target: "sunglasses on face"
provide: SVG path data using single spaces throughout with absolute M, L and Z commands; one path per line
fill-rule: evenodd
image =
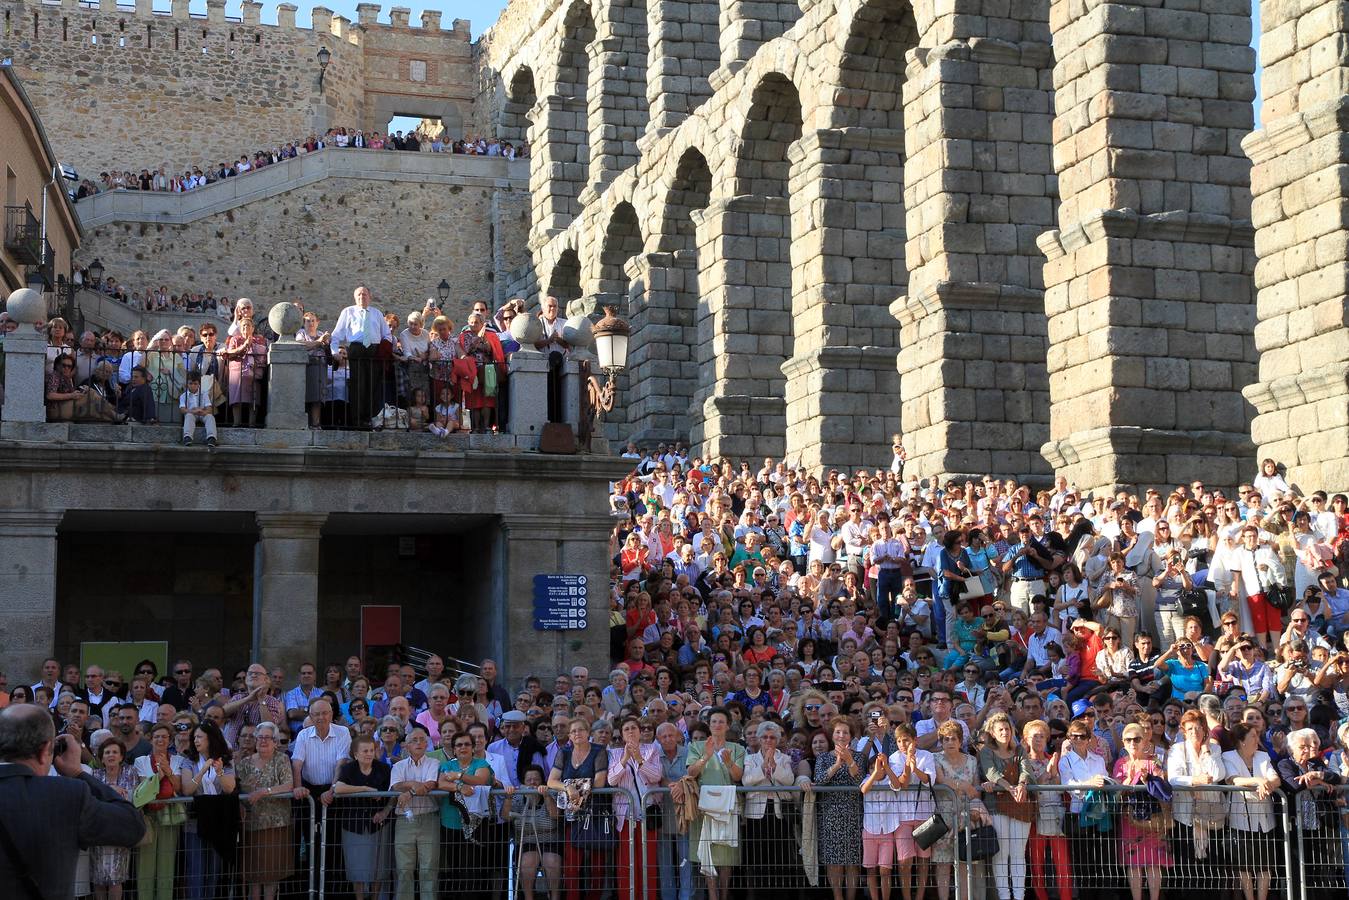
M 185 732 L 189 731 L 192 727 L 191 723 L 184 722 L 182 723 L 177 723 L 174 727 L 177 732 Z

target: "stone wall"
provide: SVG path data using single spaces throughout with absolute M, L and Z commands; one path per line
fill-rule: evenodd
M 107 272 L 134 289 L 167 282 L 171 290 L 214 291 L 217 295 L 253 297 L 264 308 L 282 299 L 299 299 L 322 314 L 325 327 L 330 327 L 360 281 L 373 290 L 376 305 L 404 316 L 432 296 L 443 278 L 455 288 L 446 309 L 460 323 L 473 299 L 493 297 L 492 211 L 496 187 L 423 182 L 330 178 L 184 225 L 120 222 L 94 227 L 87 236 L 80 259 L 100 258 Z
M 389 25 L 376 23 L 379 5 L 362 4 L 362 22 L 358 26 L 322 7 L 314 8 L 312 29 L 296 28 L 294 4 L 279 4 L 274 25 L 261 23 L 262 3 L 244 0 L 241 20 L 224 17 L 224 0 L 210 0 L 207 16 L 189 15 L 187 0 L 173 0 L 172 14 L 153 13 L 149 0 L 137 0 L 134 11 L 105 0 L 96 9 L 70 0 L 56 4 L 25 0 L 0 0 L 6 28 L 0 36 L 0 57 L 11 57 L 44 121 L 49 136 L 61 160 L 90 176 L 112 168 L 136 170 L 164 165 L 170 173 L 238 158 L 242 154 L 306 138 L 311 132 L 338 125 L 382 130 L 393 114 L 440 116 L 456 134 L 472 116 L 476 76 L 468 22 L 459 20 L 442 29 L 437 13 L 412 28 L 405 8 L 394 8 Z M 332 54 L 320 91 L 317 53 L 322 46 Z

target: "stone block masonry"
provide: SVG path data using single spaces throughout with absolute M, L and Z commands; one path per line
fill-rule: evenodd
M 262 4 L 245 2 L 242 20 L 225 19 L 223 5 L 212 5 L 206 18 L 189 15 L 187 3 L 175 1 L 172 14 L 154 13 L 146 2 L 132 10 L 105 3 L 95 8 L 69 0 L 57 4 L 25 0 L 0 0 L 0 57 L 12 58 L 59 157 L 88 177 L 102 171 L 165 167 L 171 175 L 191 166 L 237 160 L 241 154 L 276 146 L 337 125 L 383 131 L 393 114 L 439 117 L 456 137 L 471 118 L 477 78 L 467 21 L 441 28 L 438 15 L 423 18 L 422 28 L 409 27 L 406 14 L 386 25 L 377 23 L 378 5 L 364 3 L 359 26 L 321 6 L 313 10 L 313 29 L 295 28 L 295 6 L 284 2 L 276 10 L 277 25 L 261 24 Z M 320 46 L 332 53 L 320 92 L 317 56 Z

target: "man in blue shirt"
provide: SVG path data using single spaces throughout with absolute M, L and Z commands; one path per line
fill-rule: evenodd
M 1002 570 L 1011 575 L 1010 600 L 1014 606 L 1029 615 L 1031 611 L 1031 598 L 1045 592 L 1045 570 L 1052 563 L 1048 551 L 1034 539 L 1030 527 L 1023 523 L 1018 529 L 1016 542 L 1010 545 L 1006 554 L 1001 561 Z
M 1326 570 L 1319 575 L 1319 581 L 1322 588 L 1326 619 L 1325 631 L 1327 636 L 1337 642 L 1349 630 L 1349 590 L 1339 587 L 1336 576 L 1333 572 Z

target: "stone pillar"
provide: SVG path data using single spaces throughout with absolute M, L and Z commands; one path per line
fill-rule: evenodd
M 1034 239 L 1053 223 L 1053 180 L 1050 143 L 1052 112 L 1047 23 L 1041 18 L 989 20 L 988 29 L 999 41 L 972 34 L 968 17 L 939 17 L 919 49 L 911 50 L 904 87 L 906 252 L 909 285 L 890 308 L 900 324 L 901 424 L 911 467 L 925 476 L 954 477 L 992 473 L 1022 477 L 1048 474 L 1039 449 L 1048 436 L 1048 383 L 1045 369 L 1042 258 Z
M 149 16 L 153 15 L 153 0 L 135 0 L 135 10 L 137 16 Z
M 649 111 L 648 134 L 655 136 L 676 126 L 711 96 L 712 89 L 708 79 L 719 63 L 719 9 L 716 0 L 651 0 L 648 4 L 648 32 L 650 36 L 647 76 L 647 96 Z
M 589 69 L 589 140 L 590 160 L 588 189 L 595 194 L 601 193 L 617 174 L 635 164 L 639 156 L 637 141 L 646 129 L 648 118 L 646 89 L 647 49 L 647 24 L 645 11 L 640 4 L 614 5 L 608 7 L 607 35 L 596 40 L 588 48 L 591 58 Z
M 47 339 L 41 328 L 46 320 L 46 303 L 42 294 L 27 288 L 20 288 L 9 295 L 5 309 L 19 325 L 17 329 L 6 336 L 4 342 L 4 379 L 3 413 L 0 428 L 9 423 L 41 423 L 46 421 L 45 397 L 45 367 Z
M 100 12 L 108 12 L 115 13 L 117 10 L 117 0 L 99 0 L 99 8 Z
M 785 377 L 781 368 L 791 350 L 791 306 L 792 276 L 786 230 L 790 201 L 781 197 L 745 195 L 711 202 L 707 208 L 692 212 L 699 248 L 699 385 L 694 400 L 694 418 L 691 439 L 704 456 L 781 457 L 785 451 Z M 765 250 L 770 240 L 778 249 Z
M 442 11 L 438 10 L 423 10 L 420 16 L 421 27 L 429 31 L 441 31 Z
M 578 195 L 584 184 L 589 163 L 588 134 L 584 98 L 553 96 L 541 97 L 530 116 L 533 126 L 530 130 L 531 149 L 530 186 L 533 208 L 530 221 L 531 245 L 538 248 L 563 230 L 580 210 Z
M 313 31 L 318 35 L 328 35 L 332 33 L 333 11 L 325 7 L 312 7 L 311 14 L 311 20 Z
M 533 439 L 528 449 L 537 449 L 537 439 L 548 421 L 547 404 L 548 361 L 546 356 L 536 350 L 523 348 L 512 355 L 509 365 L 509 384 L 510 398 L 508 431 L 517 438 L 517 448 L 521 439 Z
M 1349 488 L 1349 381 L 1349 264 L 1344 225 L 1349 204 L 1349 185 L 1343 175 L 1349 162 L 1349 107 L 1344 98 L 1349 68 L 1340 49 L 1349 38 L 1349 27 L 1341 7 L 1328 2 L 1292 8 L 1265 1 L 1261 3 L 1262 129 L 1242 141 L 1252 161 L 1253 219 L 1259 256 L 1255 271 L 1257 322 L 1254 333 L 1259 359 L 1258 380 L 1243 392 L 1256 409 L 1251 434 L 1260 458 L 1272 458 L 1287 466 L 1287 480 L 1306 493 L 1319 488 L 1340 491 Z
M 405 28 L 409 27 L 411 9 L 408 7 L 392 7 L 390 11 L 390 22 L 392 27 L 399 28 Z
M 584 388 L 580 373 L 578 358 L 574 352 L 564 363 L 562 372 L 563 414 L 562 421 L 579 434 L 578 426 L 580 421 L 581 409 L 580 400 L 581 392 Z M 594 364 L 594 357 L 589 355 L 588 359 Z
M 761 45 L 781 36 L 801 15 L 801 5 L 795 0 L 720 0 L 720 65 L 710 78 L 712 89 L 719 90 L 751 58 Z
M 698 378 L 698 363 L 694 354 L 698 343 L 696 318 L 698 273 L 693 252 L 643 253 L 627 261 L 626 272 L 630 280 L 629 306 L 632 335 L 629 345 L 627 388 L 624 398 L 627 411 L 628 433 L 623 437 L 643 443 L 688 440 L 691 423 L 691 408 Z
M 277 5 L 277 24 L 279 28 L 294 28 L 298 8 L 295 4 L 287 3 L 282 3 Z
M 171 17 L 176 20 L 185 20 L 190 19 L 190 9 L 188 0 L 171 0 Z
M 225 0 L 207 0 L 207 19 L 210 24 L 225 24 Z
M 317 652 L 318 630 L 318 586 L 321 531 L 328 513 L 258 512 L 256 516 L 261 544 L 262 562 L 259 608 L 254 614 L 261 624 L 260 646 L 254 648 L 256 657 L 269 665 L 282 665 L 292 672 L 304 661 L 313 661 Z
M 1055 41 L 1055 156 L 1061 199 L 1059 227 L 1038 239 L 1048 259 L 1044 272 L 1049 343 L 1047 358 L 1052 404 L 1049 441 L 1041 449 L 1048 462 L 1082 488 L 1184 483 L 1196 478 L 1215 485 L 1234 485 L 1252 469 L 1249 413 L 1240 391 L 1255 375 L 1249 163 L 1235 141 L 1252 126 L 1253 64 L 1247 0 L 1217 0 L 1202 13 L 1180 0 L 1146 8 L 1109 1 L 1089 9 L 1071 0 L 1053 0 L 1050 17 Z
M 56 636 L 57 530 L 63 516 L 62 511 L 0 510 L 0 606 L 6 613 L 0 620 L 0 646 L 4 646 L 5 668 L 11 684 L 33 683 L 40 673 L 42 661 L 53 653 Z M 7 350 L 13 334 L 6 339 Z
M 790 149 L 793 283 L 791 300 L 792 356 L 785 364 L 786 456 L 807 466 L 884 467 L 891 457 L 889 435 L 899 430 L 899 376 L 896 366 L 897 328 L 888 306 L 908 281 L 904 263 L 903 134 L 897 131 L 861 127 L 807 131 Z
M 270 431 L 289 430 L 294 431 L 308 429 L 309 421 L 305 402 L 306 386 L 306 376 L 309 358 L 308 350 L 293 340 L 278 340 L 268 347 L 268 387 L 266 429 Z
M 502 520 L 504 609 L 500 640 L 503 668 L 513 680 L 539 670 L 568 671 L 575 665 L 588 665 L 592 674 L 608 671 L 608 537 L 613 523 L 606 518 L 577 516 L 564 519 L 513 513 Z M 582 574 L 588 576 L 587 629 L 542 632 L 533 628 L 535 574 Z
M 243 0 L 241 7 L 241 12 L 243 25 L 254 26 L 260 25 L 263 4 L 257 0 Z

